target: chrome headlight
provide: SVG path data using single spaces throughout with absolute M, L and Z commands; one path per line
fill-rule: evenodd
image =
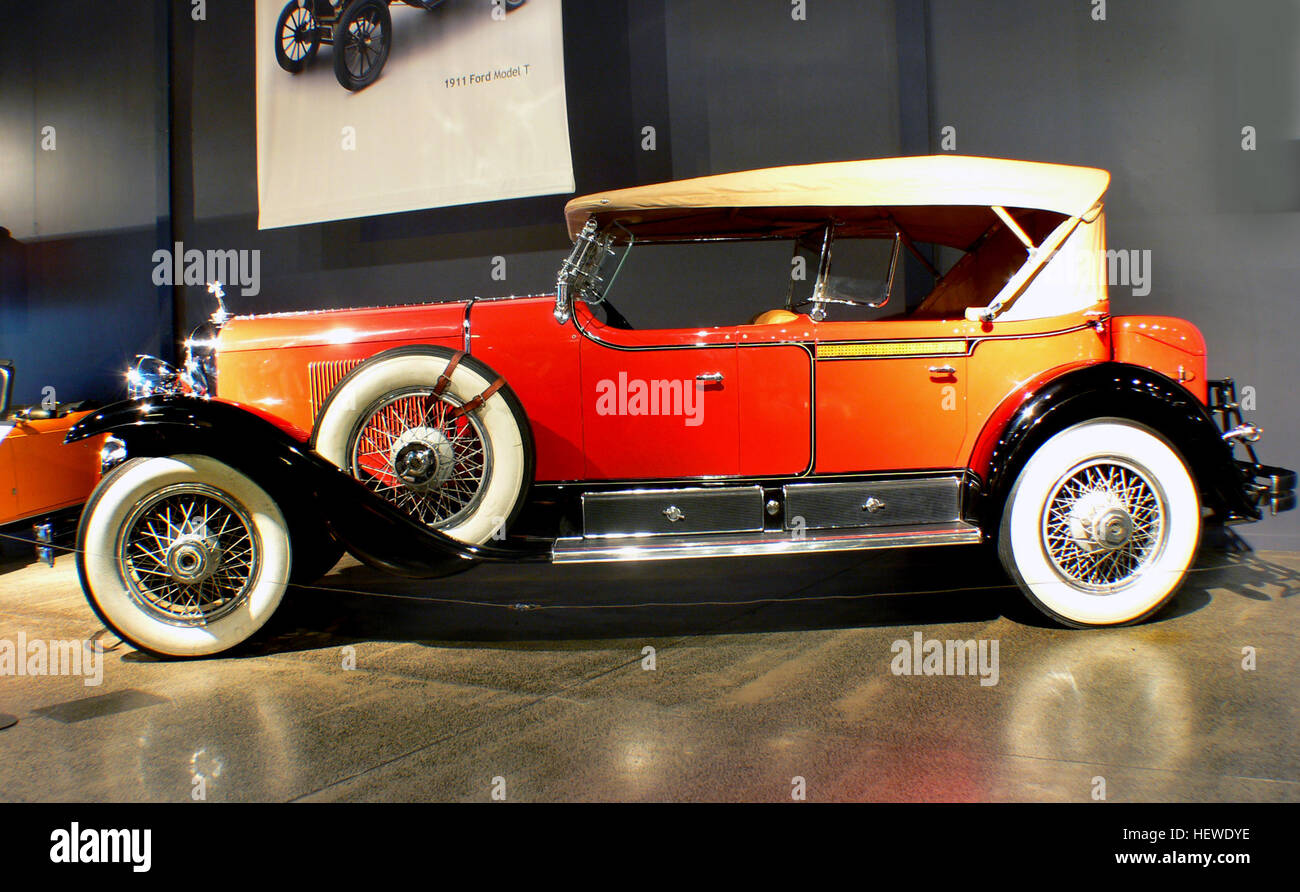
M 105 475 L 115 467 L 125 461 L 128 457 L 126 443 L 116 436 L 110 435 L 105 439 L 99 454 L 101 476 Z
M 216 396 L 217 370 L 217 345 L 220 329 L 230 317 L 222 300 L 224 293 L 220 282 L 212 282 L 207 289 L 217 300 L 217 309 L 211 316 L 209 321 L 197 327 L 183 343 L 186 358 L 182 368 L 178 369 L 158 357 L 142 354 L 138 355 L 126 374 L 129 399 L 136 399 L 156 395 L 168 396 L 189 395 L 205 398 Z
M 173 366 L 158 357 L 143 354 L 137 356 L 126 374 L 128 397 L 134 399 L 156 395 L 172 396 L 182 392 L 179 373 Z

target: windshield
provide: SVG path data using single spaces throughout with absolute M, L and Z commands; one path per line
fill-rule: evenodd
M 631 232 L 617 225 L 604 230 L 584 229 L 561 273 L 561 291 L 590 305 L 597 319 L 618 328 L 653 329 L 731 326 L 756 323 L 760 318 L 773 319 L 772 311 L 809 315 L 814 320 L 862 321 L 907 315 L 933 290 L 935 276 L 919 266 L 907 271 L 901 257 L 907 252 L 898 234 L 891 238 L 827 237 L 827 223 L 794 237 L 751 239 L 703 239 L 691 241 L 637 241 Z M 909 291 L 916 297 L 911 303 L 906 299 Z

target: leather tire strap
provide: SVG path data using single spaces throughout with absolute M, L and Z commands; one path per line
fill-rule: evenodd
M 451 413 L 449 418 L 454 419 L 465 415 L 482 407 L 505 383 L 504 378 L 498 377 L 492 384 L 481 393 Z
M 433 396 L 440 396 L 451 383 L 451 377 L 461 360 L 466 354 L 462 351 L 457 351 L 453 355 L 443 372 L 439 377 L 433 390 Z

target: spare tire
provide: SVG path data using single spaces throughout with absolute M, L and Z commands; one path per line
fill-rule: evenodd
M 422 523 L 469 545 L 502 538 L 522 507 L 533 473 L 533 447 L 527 417 L 516 395 L 494 371 L 475 358 L 442 346 L 400 347 L 375 355 L 350 372 L 328 396 L 317 419 L 312 440 L 316 452 Z

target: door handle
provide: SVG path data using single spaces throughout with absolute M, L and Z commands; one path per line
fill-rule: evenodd
M 956 368 L 950 365 L 940 365 L 936 366 L 930 366 L 928 369 L 929 374 L 933 376 L 942 376 L 955 375 L 956 371 Z
M 696 380 L 699 381 L 713 383 L 721 383 L 724 379 L 724 375 L 720 372 L 710 372 L 706 373 L 701 373 L 696 376 Z

